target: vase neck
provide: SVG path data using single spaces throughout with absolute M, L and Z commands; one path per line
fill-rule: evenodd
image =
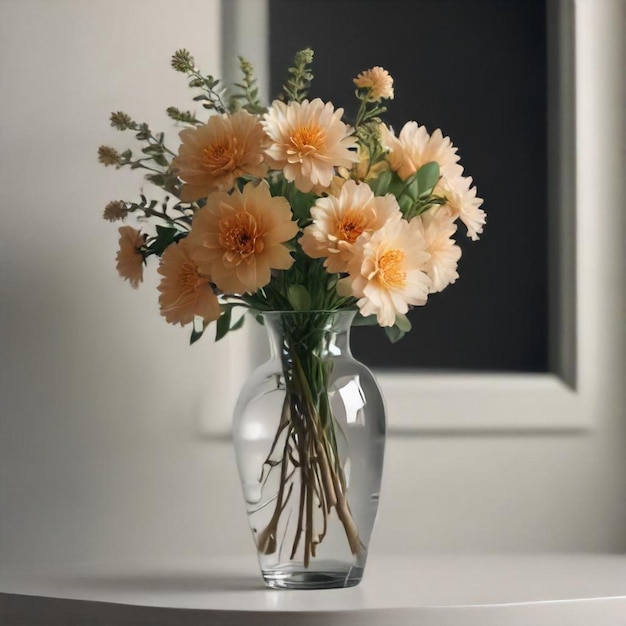
M 264 312 L 262 316 L 268 333 L 272 358 L 283 358 L 286 352 L 299 351 L 312 353 L 321 358 L 330 358 L 342 355 L 351 355 L 350 348 L 350 327 L 355 314 L 353 310 L 344 311 Z

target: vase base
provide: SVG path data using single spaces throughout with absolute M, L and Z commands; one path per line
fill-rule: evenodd
M 358 585 L 363 576 L 364 568 L 355 566 L 329 562 L 318 562 L 312 567 L 306 568 L 300 563 L 292 563 L 278 566 L 274 568 L 263 570 L 263 577 L 266 585 L 271 588 L 280 589 L 320 589 L 345 588 Z

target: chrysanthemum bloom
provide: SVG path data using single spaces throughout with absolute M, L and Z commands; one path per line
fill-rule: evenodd
M 339 291 L 341 295 L 352 295 L 359 299 L 357 304 L 363 316 L 375 315 L 380 326 L 394 326 L 397 315 L 407 313 L 410 305 L 425 305 L 432 282 L 423 269 L 430 258 L 426 250 L 426 243 L 419 220 L 408 221 L 401 219 L 388 221 L 381 229 L 370 235 L 364 234 L 357 240 L 353 257 L 348 265 L 349 276 L 339 282 Z
M 379 66 L 375 67 L 360 73 L 353 81 L 356 86 L 360 88 L 369 89 L 368 101 L 375 102 L 384 99 L 394 99 L 393 80 L 388 71 Z
M 191 248 L 187 238 L 168 246 L 163 253 L 160 265 L 157 271 L 163 276 L 158 287 L 161 293 L 159 297 L 160 311 L 168 323 L 185 325 L 193 321 L 195 316 L 199 316 L 207 323 L 217 319 L 220 315 L 220 308 L 218 300 L 210 283 L 210 277 L 199 272 L 196 264 L 191 257 Z
M 144 258 L 140 251 L 145 242 L 145 237 L 137 230 L 130 226 L 124 226 L 117 229 L 120 235 L 119 242 L 119 250 L 116 257 L 117 262 L 116 268 L 120 276 L 126 280 L 128 280 L 133 288 L 137 288 L 139 284 L 143 279 L 143 272 Z
M 472 187 L 472 178 L 460 176 L 446 179 L 442 179 L 434 191 L 444 196 L 447 201 L 443 208 L 447 210 L 452 219 L 460 218 L 467 228 L 467 235 L 474 241 L 478 240 L 486 221 L 486 212 L 480 208 L 484 200 L 476 196 L 477 192 L 476 187 Z
M 206 205 L 196 213 L 188 239 L 194 248 L 192 255 L 198 266 L 199 271 L 210 276 L 219 289 L 228 293 L 252 293 L 269 283 L 272 269 L 288 269 L 294 261 L 285 243 L 293 238 L 298 231 L 297 222 L 293 221 L 290 205 L 284 197 L 272 197 L 267 184 L 263 182 L 256 184 L 251 182 L 245 185 L 242 192 L 236 189 L 230 194 L 223 192 L 215 192 L 208 197 Z
M 347 265 L 353 254 L 352 250 L 357 239 L 363 233 L 370 233 L 381 228 L 389 219 L 401 219 L 402 214 L 394 196 L 390 194 L 383 197 L 375 197 L 369 185 L 351 180 L 345 182 L 337 197 L 331 196 L 318 199 L 311 209 L 313 224 L 305 228 L 302 236 L 299 241 L 305 253 L 312 258 L 326 257 L 324 264 L 331 273 L 345 272 Z
M 270 144 L 265 151 L 267 160 L 271 168 L 282 170 L 287 181 L 294 181 L 297 188 L 303 192 L 309 192 L 315 185 L 326 189 L 331 185 L 336 167 L 350 168 L 352 164 L 358 161 L 358 155 L 351 149 L 357 146 L 352 129 L 341 121 L 343 109 L 334 110 L 332 103 L 324 103 L 319 98 L 310 101 L 284 103 L 279 101 L 274 102 L 264 117 L 263 126 L 270 140 Z
M 458 228 L 446 212 L 436 207 L 411 221 L 422 221 L 423 231 L 427 246 L 426 250 L 430 254 L 430 258 L 424 266 L 424 270 L 431 279 L 432 283 L 430 289 L 431 293 L 442 291 L 447 286 L 455 282 L 459 276 L 457 272 L 458 262 L 461 256 L 461 249 L 452 237 Z
M 263 146 L 266 139 L 261 125 L 256 117 L 243 110 L 231 115 L 213 115 L 205 125 L 183 130 L 179 135 L 182 142 L 179 148 L 179 154 L 172 162 L 172 168 L 184 183 L 181 192 L 181 201 L 190 202 L 205 197 L 213 190 L 231 190 L 236 178 L 245 174 L 262 178 L 267 172 L 267 167 L 263 161 Z
M 444 137 L 440 129 L 435 130 L 430 136 L 424 126 L 418 126 L 416 122 L 412 121 L 406 123 L 397 138 L 386 125 L 381 124 L 381 143 L 388 152 L 387 159 L 392 169 L 397 172 L 401 179 L 405 180 L 417 171 L 420 167 L 429 162 L 435 162 L 439 164 L 441 177 L 448 178 L 461 175 L 463 168 L 457 163 L 460 157 L 456 154 L 457 150 L 448 137 Z

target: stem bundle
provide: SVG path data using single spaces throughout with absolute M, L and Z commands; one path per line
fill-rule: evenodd
M 294 559 L 301 547 L 303 565 L 308 568 L 327 532 L 329 517 L 334 508 L 345 533 L 352 555 L 364 549 L 348 503 L 346 479 L 339 453 L 335 429 L 336 425 L 328 396 L 328 383 L 333 363 L 325 354 L 326 331 L 324 314 L 306 320 L 303 316 L 283 324 L 284 335 L 281 355 L 285 385 L 285 396 L 280 423 L 264 465 L 268 473 L 279 469 L 279 483 L 273 513 L 267 525 L 257 536 L 257 549 L 264 554 L 273 554 L 279 546 L 279 525 L 294 490 L 299 491 L 297 508 L 298 514 L 290 550 L 290 560 Z

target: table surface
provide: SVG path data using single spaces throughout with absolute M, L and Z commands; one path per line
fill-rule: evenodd
M 0 571 L 0 624 L 36 626 L 40 625 L 137 625 L 254 624 L 275 626 L 297 620 L 298 625 L 363 625 L 484 626 L 532 625 L 595 626 L 626 626 L 626 555 L 375 555 L 370 556 L 362 584 L 351 589 L 300 591 L 268 590 L 262 583 L 254 557 L 216 557 L 206 562 L 131 566 L 96 564 L 57 571 Z

